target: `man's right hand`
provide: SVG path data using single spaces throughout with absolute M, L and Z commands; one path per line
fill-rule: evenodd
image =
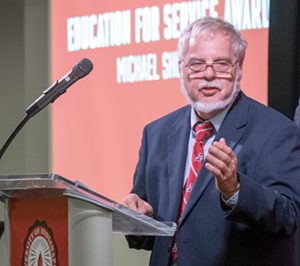
M 128 208 L 133 210 L 137 212 L 148 216 L 151 217 L 153 216 L 153 209 L 151 205 L 145 201 L 140 198 L 137 194 L 131 193 L 126 196 L 121 203 Z

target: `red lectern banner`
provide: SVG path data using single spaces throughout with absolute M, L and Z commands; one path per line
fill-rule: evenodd
M 61 266 L 68 266 L 68 205 L 67 198 L 63 197 L 59 191 L 55 190 L 51 192 L 39 189 L 36 191 L 30 189 L 30 193 L 26 193 L 19 197 L 10 199 L 9 204 L 10 236 L 11 241 L 10 245 L 11 249 L 11 266 L 26 266 L 35 265 L 40 266 L 44 265 Z

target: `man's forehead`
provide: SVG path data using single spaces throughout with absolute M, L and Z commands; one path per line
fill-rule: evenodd
M 210 31 L 204 30 L 199 30 L 193 29 L 190 35 L 190 41 L 192 41 L 193 42 L 201 39 L 203 41 L 213 41 L 216 37 L 224 39 L 224 41 L 231 41 L 231 40 L 230 36 L 226 32 L 219 30 Z
M 233 51 L 233 44 L 230 38 L 222 33 L 216 33 L 212 35 L 201 35 L 191 36 L 191 37 L 186 45 L 186 53 L 198 53 L 202 51 L 205 53 L 212 53 L 210 52 L 219 53 L 230 53 L 230 55 Z
M 186 45 L 185 51 L 183 55 L 184 60 L 190 60 L 191 58 L 198 59 L 212 60 L 231 59 L 234 55 L 234 49 L 233 44 L 230 39 L 229 36 L 221 32 L 219 32 L 212 35 L 201 35 L 191 36 L 191 37 Z

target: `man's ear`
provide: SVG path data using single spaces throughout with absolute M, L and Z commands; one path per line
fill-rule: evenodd
M 240 82 L 242 78 L 243 70 L 243 63 L 239 63 L 239 75 L 237 81 Z

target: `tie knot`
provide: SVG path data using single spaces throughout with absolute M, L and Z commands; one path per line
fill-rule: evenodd
M 206 121 L 202 123 L 199 122 L 195 124 L 193 129 L 194 131 L 196 141 L 203 141 L 213 133 L 214 128 L 213 124 L 209 121 Z

